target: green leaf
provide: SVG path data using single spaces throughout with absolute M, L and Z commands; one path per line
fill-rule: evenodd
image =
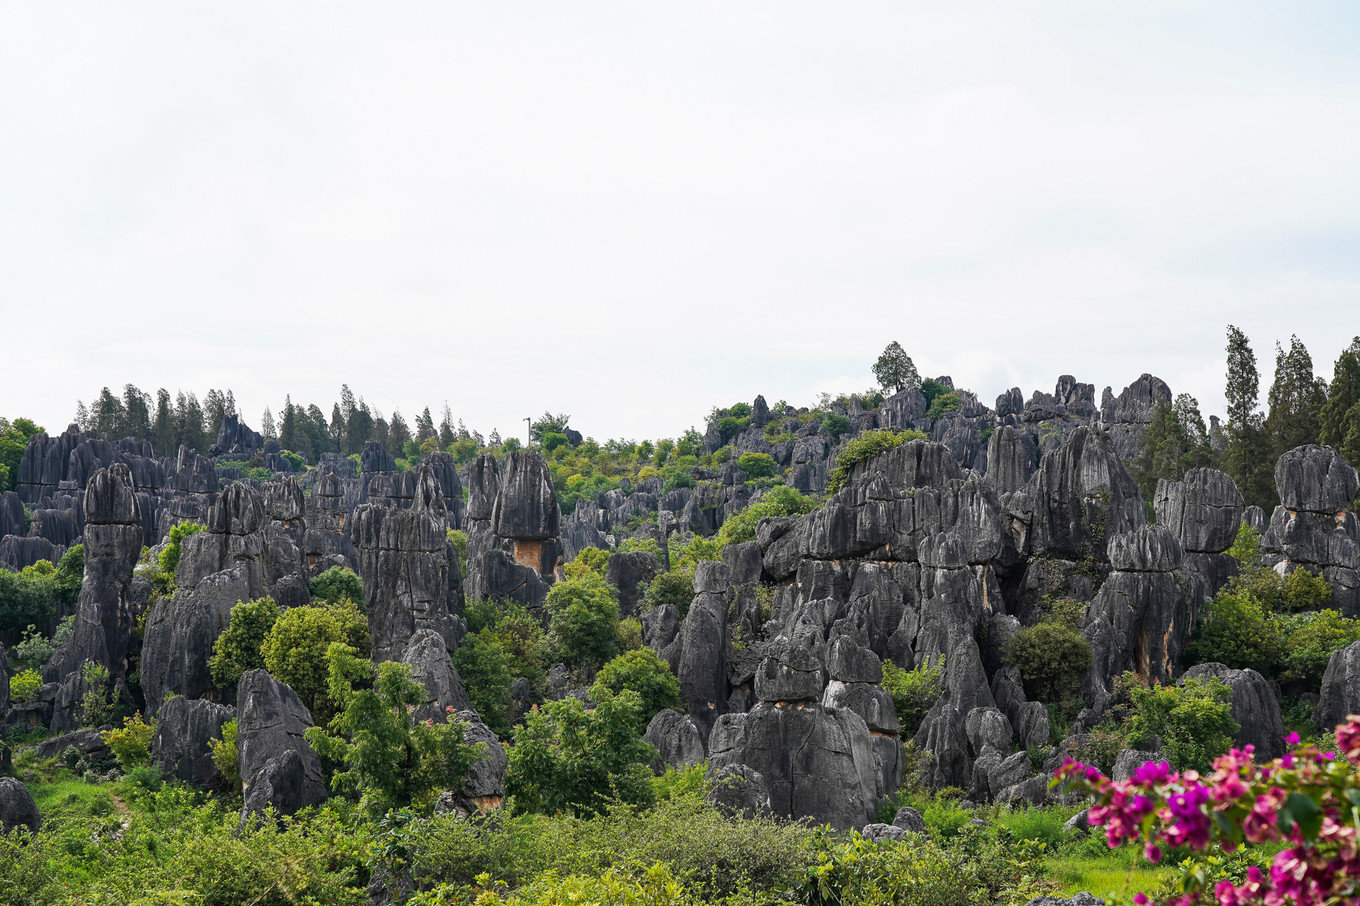
M 1296 824 L 1305 838 L 1312 838 L 1316 836 L 1321 826 L 1323 815 L 1318 805 L 1307 794 L 1300 792 L 1294 792 L 1289 795 L 1285 801 L 1282 813 L 1289 812 L 1293 823 Z

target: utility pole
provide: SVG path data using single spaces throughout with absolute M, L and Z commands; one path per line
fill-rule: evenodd
M 526 425 L 526 448 L 532 447 L 532 439 L 531 434 L 532 424 L 531 417 L 525 417 Z

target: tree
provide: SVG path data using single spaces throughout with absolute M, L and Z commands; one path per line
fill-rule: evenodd
M 1228 442 L 1223 458 L 1223 468 L 1234 480 L 1248 504 L 1258 505 L 1268 510 L 1274 506 L 1275 492 L 1273 476 L 1274 460 L 1259 408 L 1259 375 L 1254 354 L 1245 335 L 1233 325 L 1228 326 L 1226 399 L 1228 404 L 1226 432 Z
M 263 651 L 264 642 L 280 616 L 281 610 L 270 596 L 238 603 L 231 610 L 229 627 L 215 640 L 209 666 L 214 682 L 219 688 L 234 689 L 243 674 L 249 670 L 266 667 Z
M 264 438 L 269 439 L 277 439 L 277 431 L 275 421 L 272 413 L 269 407 L 266 407 L 263 412 L 261 420 L 261 433 Z
M 1270 438 L 1272 453 L 1275 458 L 1295 447 L 1317 443 L 1320 430 L 1320 417 L 1323 406 L 1327 400 L 1326 382 L 1315 376 L 1311 357 L 1303 343 L 1295 336 L 1291 336 L 1291 343 L 1287 352 L 1277 343 L 1276 372 L 1268 395 L 1269 411 L 1265 425 Z
M 315 715 L 343 706 L 340 701 L 328 698 L 328 650 L 331 643 L 341 643 L 357 653 L 366 654 L 369 643 L 367 620 L 350 601 L 337 605 L 323 607 L 309 606 L 290 608 L 283 612 L 266 635 L 262 648 L 265 667 L 274 678 L 289 685 Z
M 406 443 L 413 439 L 410 430 L 405 420 L 398 410 L 394 410 L 388 427 L 387 448 L 394 458 L 404 458 Z
M 106 386 L 102 390 L 94 406 L 92 415 L 95 433 L 115 437 L 123 426 L 124 418 L 123 404 Z
M 1322 408 L 1319 420 L 1319 441 L 1338 450 L 1346 461 L 1354 467 L 1360 464 L 1360 337 L 1356 337 L 1335 362 L 1329 397 Z
M 491 627 L 484 627 L 463 639 L 453 656 L 453 663 L 465 685 L 470 703 L 491 729 L 503 733 L 509 730 L 510 689 L 514 679 L 510 657 L 499 638 Z
M 1144 501 L 1152 501 L 1159 479 L 1180 480 L 1189 469 L 1208 465 L 1213 461 L 1213 450 L 1209 447 L 1207 433 L 1195 399 L 1183 393 L 1176 400 L 1174 405 L 1164 400 L 1157 401 L 1150 424 L 1141 435 L 1139 452 L 1129 465 Z
M 123 399 L 124 420 L 119 433 L 122 436 L 149 440 L 152 436 L 150 408 L 151 404 L 149 396 L 134 385 L 130 383 L 125 385 Z
M 652 649 L 644 647 L 619 655 L 607 663 L 600 671 L 591 692 L 592 698 L 596 699 L 626 691 L 637 692 L 642 705 L 639 715 L 638 734 L 643 733 L 649 721 L 663 709 L 680 707 L 679 683 L 667 663 L 661 661 Z
M 1133 713 L 1126 725 L 1129 740 L 1135 744 L 1148 745 L 1157 741 L 1173 766 L 1180 769 L 1207 769 L 1215 757 L 1229 750 L 1238 727 L 1231 715 L 1231 689 L 1217 679 L 1183 679 L 1179 685 L 1167 686 L 1155 683 L 1150 687 L 1133 673 L 1125 673 L 1118 682 L 1118 688 L 1131 698 Z
M 437 430 L 434 425 L 432 416 L 428 407 L 426 407 L 419 416 L 417 416 L 415 424 L 416 428 L 415 440 L 420 443 L 432 438 L 437 438 L 438 434 Z
M 873 366 L 873 372 L 880 385 L 886 392 L 890 390 L 894 393 L 909 389 L 915 389 L 920 386 L 921 381 L 914 363 L 897 341 L 891 341 Z
M 619 615 L 617 591 L 597 574 L 586 573 L 556 583 L 548 593 L 545 606 L 550 615 L 549 634 L 556 656 L 569 664 L 594 668 L 610 660 L 617 652 Z
M 328 693 L 341 709 L 326 729 L 311 726 L 304 735 L 321 756 L 344 766 L 331 777 L 334 789 L 359 796 L 360 807 L 373 818 L 395 809 L 408 807 L 429 815 L 441 790 L 460 789 L 474 763 L 485 754 L 482 747 L 464 742 L 466 725 L 459 720 L 421 722 L 413 717 L 413 708 L 427 701 L 425 690 L 411 677 L 409 665 L 389 661 L 376 667 L 343 644 L 333 643 L 328 650 Z
M 514 732 L 515 741 L 510 751 L 506 788 L 520 810 L 547 813 L 591 814 L 602 808 L 611 797 L 632 805 L 648 805 L 654 797 L 649 766 L 656 750 L 638 737 L 637 728 L 644 705 L 636 692 L 627 691 L 617 694 L 605 694 L 593 710 L 587 710 L 580 700 L 570 697 L 532 709 Z
M 440 448 L 447 451 L 448 447 L 457 439 L 453 425 L 452 413 L 447 401 L 445 401 L 441 411 L 441 419 L 439 427 L 438 440 Z
M 159 456 L 174 456 L 176 452 L 176 431 L 172 400 L 168 390 L 161 387 L 157 392 L 156 409 L 152 430 L 153 447 Z

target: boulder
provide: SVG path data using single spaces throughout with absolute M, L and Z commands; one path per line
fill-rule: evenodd
M 1238 747 L 1253 745 L 1257 759 L 1268 760 L 1282 756 L 1285 752 L 1284 737 L 1285 733 L 1280 704 L 1274 688 L 1261 674 L 1251 669 L 1232 669 L 1220 663 L 1211 662 L 1196 665 L 1185 672 L 1180 681 L 1216 679 L 1232 689 L 1232 718 L 1240 726 L 1234 737 L 1234 744 Z
M 649 723 L 643 740 L 656 749 L 657 755 L 652 764 L 653 772 L 660 775 L 668 768 L 682 769 L 702 762 L 706 756 L 703 737 L 692 718 L 670 709 L 664 709 L 655 715 Z
M 422 721 L 426 720 L 445 721 L 450 713 L 466 712 L 475 714 L 469 701 L 460 676 L 449 655 L 444 638 L 430 629 L 420 629 L 413 635 L 402 658 L 403 662 L 411 666 L 412 677 L 425 690 L 426 700 L 416 707 L 415 718 Z
M 481 748 L 481 756 L 473 765 L 462 788 L 455 793 L 453 799 L 453 808 L 460 814 L 468 816 L 501 808 L 505 793 L 505 779 L 508 767 L 508 756 L 496 735 L 482 721 L 475 711 L 463 710 L 456 713 L 457 719 L 465 722 L 464 741 Z
M 1275 481 L 1284 509 L 1323 514 L 1334 514 L 1350 505 L 1360 491 L 1360 481 L 1355 470 L 1330 446 L 1308 445 L 1295 448 L 1284 453 L 1277 462 L 1275 469 Z
M 177 697 L 164 704 L 159 711 L 151 748 L 152 762 L 169 776 L 200 788 L 210 787 L 220 779 L 220 773 L 212 759 L 211 742 L 223 739 L 223 725 L 236 718 L 236 709 L 206 701 Z
M 1139 528 L 1146 523 L 1146 512 L 1136 485 L 1124 467 L 1108 435 L 1083 425 L 1071 433 L 1057 450 L 1044 456 L 1037 471 L 1031 540 L 1034 553 L 1041 556 L 1061 556 L 1079 560 L 1089 557 L 1105 560 L 1107 539 Z
M 0 777 L 0 830 L 7 834 L 14 828 L 20 826 L 26 827 L 32 832 L 38 831 L 42 823 L 42 817 L 30 793 L 22 782 L 12 777 Z
M 1325 731 L 1329 732 L 1347 719 L 1349 715 L 1360 713 L 1360 641 L 1331 654 L 1324 674 L 1319 700 L 1314 712 L 1314 721 Z
M 862 837 L 873 843 L 898 842 L 911 839 L 912 834 L 908 831 L 891 824 L 872 823 L 865 826 L 860 832 Z
M 608 559 L 605 574 L 606 581 L 618 590 L 620 613 L 624 618 L 636 615 L 645 585 L 657 576 L 662 570 L 661 566 L 652 555 L 644 551 L 614 552 Z
M 1159 480 L 1154 498 L 1154 506 L 1158 524 L 1167 526 L 1178 538 L 1186 551 L 1198 553 L 1221 553 L 1231 547 L 1241 524 L 1244 501 L 1231 477 L 1216 469 L 1196 468 L 1187 472 L 1181 481 Z
M 284 816 L 323 802 L 327 797 L 319 758 L 303 734 L 313 724 L 310 713 L 290 687 L 273 679 L 265 670 L 255 669 L 243 674 L 238 687 L 238 764 L 244 792 L 243 816 L 259 815 L 271 807 Z
M 894 817 L 892 824 L 897 827 L 910 832 L 920 834 L 924 834 L 928 831 L 925 822 L 921 814 L 913 808 L 904 806 L 898 809 Z

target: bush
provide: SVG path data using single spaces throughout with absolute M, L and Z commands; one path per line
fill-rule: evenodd
M 1006 662 L 1019 668 L 1027 695 L 1032 699 L 1048 703 L 1062 702 L 1076 693 L 1080 676 L 1090 668 L 1092 661 L 1091 647 L 1082 635 L 1065 622 L 1045 621 L 1018 631 L 1008 644 L 1004 656 Z
M 939 698 L 944 670 L 942 658 L 940 663 L 935 665 L 925 664 L 911 670 L 902 669 L 890 661 L 883 661 L 883 673 L 882 688 L 891 695 L 898 718 L 902 726 L 901 737 L 905 739 L 914 735 L 929 710 Z
M 72 615 L 65 618 L 58 623 L 55 633 L 50 639 L 38 632 L 34 626 L 29 626 L 21 641 L 12 647 L 8 653 L 9 664 L 18 668 L 38 670 L 48 662 L 55 650 L 69 639 L 76 618 Z
M 592 711 L 576 698 L 550 701 L 528 713 L 523 724 L 515 728 L 506 781 L 507 792 L 514 797 L 517 809 L 551 814 L 561 812 L 580 815 L 596 812 L 611 798 L 634 805 L 649 804 L 653 798 L 650 764 L 657 752 L 637 736 L 643 704 L 636 692 L 627 691 L 602 697 Z
M 1360 620 L 1343 617 L 1337 610 L 1325 609 L 1310 613 L 1300 613 L 1280 620 L 1285 640 L 1283 647 L 1283 672 L 1279 675 L 1282 681 L 1296 684 L 1310 692 L 1319 692 L 1323 675 L 1332 654 L 1360 640 Z
M 598 699 L 627 690 L 637 693 L 642 704 L 637 731 L 640 735 L 654 715 L 665 709 L 680 707 L 679 684 L 668 664 L 660 660 L 650 648 L 640 648 L 615 657 L 600 670 L 591 692 L 592 698 Z
M 222 738 L 209 741 L 212 761 L 217 768 L 227 789 L 237 792 L 241 790 L 241 780 L 239 772 L 238 749 L 237 743 L 238 729 L 236 718 L 222 724 Z
M 40 673 L 35 669 L 26 669 L 15 674 L 9 678 L 9 692 L 10 700 L 15 703 L 28 703 L 36 700 L 43 684 Z
M 1132 743 L 1141 747 L 1150 747 L 1156 742 L 1173 766 L 1179 769 L 1207 770 L 1213 758 L 1229 749 L 1238 726 L 1231 716 L 1231 689 L 1220 681 L 1192 679 L 1182 681 L 1179 685 L 1167 686 L 1155 683 L 1150 687 L 1134 674 L 1126 673 L 1118 681 L 1118 690 L 1130 698 L 1133 714 L 1127 725 L 1127 736 Z
M 302 472 L 306 470 L 306 464 L 305 460 L 301 455 L 288 451 L 282 451 L 281 455 L 289 464 L 292 472 Z
M 924 433 L 915 429 L 898 432 L 884 429 L 864 432 L 847 443 L 836 456 L 828 479 L 827 494 L 833 494 L 843 486 L 854 466 L 911 441 L 928 439 Z
M 512 662 L 500 639 L 491 627 L 485 627 L 465 637 L 454 654 L 453 662 L 463 682 L 471 704 L 490 728 L 501 734 L 509 729 L 508 713 L 510 704 L 510 690 L 515 676 L 512 671 Z
M 850 419 L 839 413 L 833 412 L 826 415 L 821 423 L 821 430 L 831 436 L 836 441 L 851 428 Z
M 750 421 L 749 416 L 745 417 L 727 416 L 720 419 L 718 423 L 718 428 L 723 441 L 725 442 L 735 436 L 743 432 L 749 427 Z
M 134 716 L 125 719 L 122 728 L 104 731 L 101 736 L 112 752 L 120 767 L 125 773 L 136 767 L 150 765 L 151 744 L 155 729 L 154 724 L 147 724 L 142 718 L 141 713 L 137 712 Z
M 694 595 L 693 586 L 694 570 L 677 568 L 659 574 L 643 586 L 641 602 L 638 609 L 643 612 L 659 606 L 671 605 L 676 607 L 682 616 L 687 612 Z
M 423 722 L 413 718 L 413 708 L 426 700 L 425 690 L 411 678 L 409 665 L 388 661 L 376 667 L 344 644 L 333 643 L 328 653 L 330 696 L 341 710 L 326 730 L 312 726 L 305 735 L 320 755 L 344 766 L 331 777 L 334 789 L 359 796 L 360 807 L 372 817 L 403 806 L 429 814 L 440 791 L 460 788 L 474 762 L 485 754 L 464 741 L 465 724 L 457 720 Z
M 744 473 L 747 479 L 756 479 L 776 476 L 778 472 L 778 465 L 772 457 L 763 453 L 745 453 L 737 458 L 737 468 Z
M 309 589 L 314 603 L 339 603 L 345 600 L 352 601 L 362 608 L 364 604 L 364 592 L 361 578 L 351 570 L 336 565 L 309 581 Z
M 715 537 L 722 546 L 754 540 L 761 519 L 803 515 L 817 508 L 820 504 L 813 498 L 805 495 L 790 486 L 780 484 L 768 489 L 746 507 L 725 521 Z
M 932 401 L 927 412 L 927 418 L 938 419 L 960 408 L 961 402 L 957 392 L 949 391 L 936 396 Z
M 110 678 L 108 669 L 92 661 L 87 661 L 82 668 L 82 677 L 86 687 L 81 700 L 81 725 L 85 727 L 97 727 L 106 723 L 112 718 L 115 705 L 112 692 L 109 686 Z
M 265 637 L 261 650 L 266 668 L 274 678 L 289 685 L 312 711 L 319 723 L 322 715 L 332 713 L 339 704 L 328 697 L 328 649 L 332 643 L 341 643 L 361 654 L 367 654 L 369 644 L 367 620 L 351 600 L 340 604 L 324 607 L 308 606 L 291 608 L 283 612 Z
M 264 641 L 280 616 L 281 610 L 270 596 L 251 601 L 238 603 L 232 608 L 229 626 L 215 641 L 209 667 L 215 684 L 222 689 L 234 689 L 245 671 L 266 667 L 263 651 Z
M 153 591 L 159 596 L 167 596 L 173 594 L 175 587 L 175 576 L 181 553 L 183 539 L 206 530 L 204 526 L 196 522 L 186 521 L 171 527 L 168 535 L 167 542 L 160 552 L 157 561 L 157 571 L 152 577 Z
M 564 573 L 569 579 L 592 573 L 603 577 L 605 573 L 610 556 L 610 552 L 595 547 L 587 547 L 578 552 L 575 558 L 564 566 Z
M 616 654 L 618 647 L 617 629 L 620 618 L 616 590 L 599 575 L 587 574 L 557 582 L 547 594 L 545 606 L 550 615 L 549 634 L 555 657 L 571 665 L 593 669 L 606 662 Z
M 27 627 L 44 624 L 60 608 L 70 608 L 77 600 L 83 575 L 83 545 L 77 545 L 68 550 L 55 568 L 49 561 L 42 560 L 17 572 L 0 569 L 0 632 L 18 634 Z

